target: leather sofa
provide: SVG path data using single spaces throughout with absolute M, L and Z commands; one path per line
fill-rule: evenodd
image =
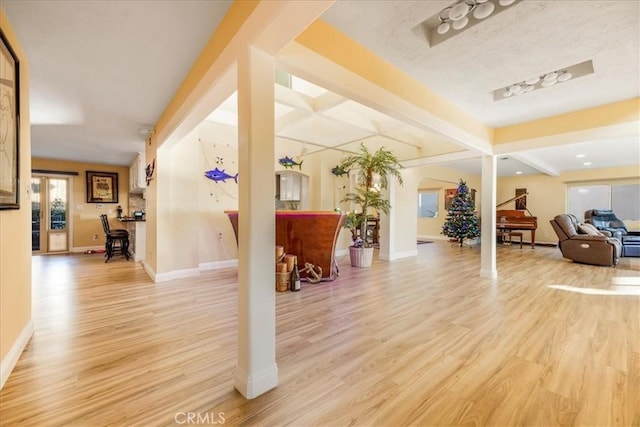
M 593 231 L 587 234 L 579 229 L 579 221 L 574 215 L 568 214 L 556 215 L 550 222 L 554 230 L 558 237 L 558 246 L 564 258 L 570 259 L 575 262 L 594 265 L 607 266 L 616 266 L 622 253 L 622 245 L 619 239 L 608 236 L 596 231 Z
M 610 232 L 612 236 L 618 239 L 622 242 L 623 250 L 622 256 L 627 257 L 640 257 L 640 232 L 632 231 L 628 231 L 623 221 L 618 218 L 612 210 L 598 209 L 585 210 L 585 223 L 591 224 L 598 230 Z

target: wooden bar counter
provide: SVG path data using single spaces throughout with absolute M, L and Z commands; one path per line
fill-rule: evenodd
M 322 268 L 322 281 L 334 280 L 337 276 L 334 256 L 337 238 L 345 220 L 345 213 L 330 211 L 276 211 L 276 245 L 283 246 L 286 253 L 296 255 L 298 260 L 298 266 L 302 270 L 307 262 Z M 238 211 L 225 211 L 233 227 L 238 243 Z M 301 277 L 306 277 L 306 273 L 302 273 Z

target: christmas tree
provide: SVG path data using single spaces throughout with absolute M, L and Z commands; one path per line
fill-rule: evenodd
M 464 239 L 470 239 L 480 236 L 480 230 L 477 216 L 475 210 L 475 204 L 464 181 L 460 180 L 457 190 L 457 192 L 452 200 L 445 222 L 442 228 L 442 234 L 450 238 L 457 240 L 462 247 Z

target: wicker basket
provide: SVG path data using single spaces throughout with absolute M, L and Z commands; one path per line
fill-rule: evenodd
M 374 247 L 370 247 L 358 248 L 351 246 L 349 249 L 351 264 L 352 266 L 361 268 L 368 267 L 372 265 Z
M 281 273 L 277 272 L 275 273 L 276 281 L 276 291 L 279 292 L 287 292 L 289 289 L 291 274 L 291 272 Z

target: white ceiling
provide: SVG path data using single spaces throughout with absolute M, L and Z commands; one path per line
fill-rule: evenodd
M 230 0 L 203 1 L 197 0 L 165 1 L 79 1 L 1 0 L 1 5 L 27 54 L 30 67 L 31 135 L 33 156 L 110 164 L 129 165 L 137 152 L 144 151 L 145 130 L 152 129 L 231 4 Z
M 523 1 L 431 49 L 415 26 L 451 3 L 447 1 L 363 1 L 339 0 L 322 16 L 326 21 L 426 85 L 481 122 L 497 127 L 640 96 L 640 1 Z M 32 156 L 126 165 L 143 149 L 144 130 L 152 128 L 228 8 L 231 1 L 135 1 L 99 2 L 3 0 L 1 4 L 29 56 L 31 72 Z M 479 175 L 480 159 L 464 159 L 463 148 L 442 137 L 418 128 L 294 77 L 290 90 L 276 84 L 276 129 L 278 141 L 297 142 L 309 153 L 325 148 L 355 151 L 361 140 L 372 147 L 382 145 L 390 146 L 403 161 L 449 154 L 458 160 L 446 165 Z M 573 145 L 502 155 L 498 163 L 499 176 L 580 169 L 608 167 L 640 163 L 637 137 L 605 141 L 587 141 Z M 493 101 L 492 92 L 513 82 L 590 59 L 594 62 L 595 73 L 566 83 L 497 102 Z M 208 117 L 212 121 L 236 126 L 236 100 L 234 95 Z
M 493 127 L 499 127 L 640 96 L 640 2 L 633 0 L 601 1 L 535 0 L 517 1 L 513 6 L 444 42 L 431 48 L 422 32 L 414 31 L 415 26 L 454 2 L 450 1 L 377 1 L 373 3 L 358 1 L 338 1 L 322 16 L 326 21 L 452 102 L 478 120 Z M 492 91 L 516 82 L 585 61 L 592 59 L 596 73 L 563 84 L 497 102 L 493 100 Z

